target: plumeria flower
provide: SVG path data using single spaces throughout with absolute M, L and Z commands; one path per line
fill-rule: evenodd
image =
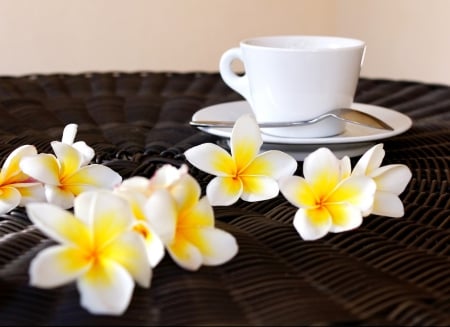
M 294 217 L 294 226 L 302 238 L 306 240 L 313 240 L 321 238 L 329 232 L 337 233 L 350 230 L 360 226 L 364 213 L 372 206 L 376 187 L 375 183 L 371 178 L 364 176 L 349 176 L 348 167 L 349 161 L 345 159 L 341 161 L 327 148 L 320 148 L 305 157 L 303 167 L 304 177 L 290 176 L 280 179 L 280 191 L 290 203 L 299 208 Z
M 48 236 L 60 244 L 48 246 L 31 261 L 29 272 L 31 285 L 42 288 L 52 288 L 76 281 L 82 307 L 94 314 L 104 314 L 119 315 L 123 313 L 129 305 L 134 288 L 135 282 L 144 287 L 150 287 L 152 271 L 148 258 L 145 245 L 142 237 L 132 229 L 134 220 L 130 207 L 127 201 L 109 191 L 101 190 L 84 192 L 74 200 L 74 214 L 55 205 L 47 203 L 31 203 L 26 206 L 27 213 L 31 221 Z
M 371 213 L 391 217 L 401 217 L 405 214 L 403 204 L 399 197 L 406 187 L 412 176 L 410 169 L 406 166 L 401 164 L 395 164 L 380 166 L 385 155 L 383 144 L 377 144 L 371 148 L 359 159 L 352 172 L 352 176 L 359 176 L 364 175 L 373 179 L 376 184 L 376 191 L 373 205 L 370 209 Z
M 169 254 L 177 264 L 185 269 L 193 271 L 199 269 L 201 265 L 215 266 L 226 262 L 235 256 L 238 250 L 237 242 L 231 234 L 215 227 L 215 221 L 213 209 L 206 197 L 200 198 L 200 186 L 193 177 L 187 174 L 181 183 L 178 183 L 177 191 L 173 193 L 163 187 L 154 191 L 146 203 L 145 210 L 150 223 L 155 229 L 162 240 Z
M 44 184 L 45 194 L 46 200 L 65 209 L 71 208 L 75 197 L 85 191 L 99 189 L 112 189 L 122 181 L 122 177 L 110 168 L 106 166 L 98 164 L 93 164 L 89 165 L 87 160 L 91 160 L 93 156 L 93 150 L 82 142 L 78 143 L 72 144 L 75 132 L 73 125 L 69 125 L 69 128 L 65 128 L 63 138 L 64 142 L 55 141 L 51 142 L 52 149 L 56 155 L 42 153 L 32 156 L 24 157 L 20 163 L 20 168 L 28 175 Z
M 187 165 L 181 165 L 180 169 L 169 164 L 165 164 L 157 170 L 151 178 L 147 178 L 140 176 L 134 176 L 124 180 L 119 186 L 114 189 L 115 193 L 120 195 L 128 200 L 131 205 L 135 218 L 136 216 L 135 230 L 142 234 L 146 241 L 149 257 L 152 267 L 156 266 L 164 256 L 164 245 L 152 226 L 151 225 L 145 211 L 145 206 L 146 202 L 157 189 L 165 189 L 171 193 L 177 203 L 182 203 L 189 200 L 190 196 L 193 201 L 196 194 L 187 193 L 182 191 L 185 186 L 193 183 L 196 184 L 196 181 L 188 175 L 188 170 Z
M 42 184 L 33 179 L 24 173 L 20 168 L 19 164 L 23 157 L 37 154 L 37 151 L 35 147 L 31 145 L 23 145 L 12 152 L 6 159 L 0 171 L 0 214 L 6 213 L 18 206 L 23 206 L 30 202 L 37 201 L 45 201 L 44 190 Z
M 230 142 L 231 154 L 216 144 L 206 143 L 188 149 L 185 153 L 186 159 L 197 168 L 215 176 L 207 186 L 206 192 L 211 205 L 231 205 L 239 199 L 252 202 L 270 199 L 279 194 L 278 180 L 282 177 L 291 175 L 297 170 L 297 161 L 289 155 L 281 151 L 275 150 L 259 153 L 263 142 L 259 128 L 253 116 L 249 115 L 243 115 L 236 121 L 231 134 Z

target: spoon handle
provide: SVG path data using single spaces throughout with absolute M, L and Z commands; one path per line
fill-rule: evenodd
M 207 127 L 228 128 L 233 128 L 235 121 L 223 121 L 201 120 L 197 121 L 190 121 L 190 125 L 198 127 Z M 312 124 L 310 121 L 297 121 L 293 122 L 270 122 L 258 123 L 259 127 L 264 128 L 290 127 L 295 126 L 307 125 Z M 314 122 L 319 121 L 318 119 Z M 319 120 L 324 118 L 324 117 Z
M 332 117 L 350 123 L 373 128 L 388 130 L 394 130 L 391 126 L 376 117 L 355 109 L 345 108 L 340 109 L 336 109 L 322 115 L 309 120 L 303 121 L 279 122 L 264 122 L 258 124 L 260 128 L 273 128 L 288 127 L 308 125 L 316 123 L 328 117 Z M 190 121 L 190 125 L 199 127 L 233 128 L 235 121 L 200 120 Z

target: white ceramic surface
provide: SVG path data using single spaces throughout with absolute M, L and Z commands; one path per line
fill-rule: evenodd
M 322 146 L 330 148 L 338 157 L 342 157 L 346 155 L 352 157 L 361 155 L 377 141 L 391 137 L 402 133 L 408 130 L 412 125 L 412 120 L 407 116 L 397 111 L 382 107 L 373 105 L 357 103 L 353 103 L 350 107 L 364 112 L 369 113 L 391 125 L 395 129 L 392 131 L 382 130 L 365 127 L 352 124 L 345 124 L 344 131 L 340 134 L 335 136 L 319 138 L 291 138 L 275 136 L 262 133 L 264 143 L 261 150 L 277 149 L 289 153 L 298 160 L 303 160 L 309 153 Z M 233 101 L 209 106 L 199 110 L 192 116 L 192 120 L 219 120 L 234 121 L 243 114 L 252 114 L 251 107 L 247 101 Z M 223 137 L 222 143 L 226 145 L 231 135 L 231 128 L 215 128 L 199 127 L 199 129 L 211 134 Z
M 220 70 L 221 76 L 225 83 L 244 97 L 252 107 L 257 121 L 268 121 L 272 122 L 305 120 L 310 119 L 333 109 L 349 107 L 353 101 L 356 88 L 364 55 L 365 45 L 363 41 L 348 38 L 321 36 L 274 36 L 253 38 L 241 41 L 239 47 L 229 49 L 222 54 L 220 61 Z M 278 128 L 270 130 L 275 135 L 294 137 L 320 137 L 340 134 L 344 128 L 344 123 L 334 119 L 326 119 L 312 126 L 298 127 L 288 129 Z M 232 68 L 232 63 L 235 59 L 243 62 L 245 74 L 241 76 L 236 74 Z

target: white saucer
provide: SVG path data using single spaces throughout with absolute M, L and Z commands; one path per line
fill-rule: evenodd
M 412 120 L 407 116 L 397 111 L 378 106 L 358 103 L 353 103 L 352 108 L 368 113 L 388 123 L 395 130 L 391 131 L 371 128 L 360 126 L 353 124 L 346 124 L 345 131 L 339 135 L 321 138 L 295 138 L 279 137 L 262 133 L 264 143 L 261 150 L 276 149 L 289 153 L 298 160 L 302 160 L 311 152 L 320 147 L 329 147 L 339 158 L 347 155 L 351 157 L 358 156 L 362 154 L 379 140 L 391 137 L 402 133 L 409 129 L 412 125 Z M 217 120 L 234 121 L 243 114 L 247 114 L 252 112 L 249 104 L 245 101 L 233 101 L 214 105 L 201 109 L 192 116 L 192 121 L 201 120 Z M 231 134 L 231 128 L 222 128 L 200 127 L 198 128 L 208 133 L 229 139 Z

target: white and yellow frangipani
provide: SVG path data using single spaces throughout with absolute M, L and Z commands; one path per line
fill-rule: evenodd
M 0 214 L 3 214 L 19 206 L 23 206 L 30 202 L 37 201 L 45 201 L 44 189 L 42 184 L 24 173 L 19 166 L 20 162 L 24 157 L 29 156 L 36 155 L 37 151 L 35 147 L 31 145 L 24 145 L 17 148 L 9 154 L 0 170 Z
M 63 138 L 64 142 L 54 141 L 50 143 L 55 154 L 42 153 L 25 157 L 20 161 L 20 167 L 24 173 L 44 184 L 45 196 L 47 201 L 57 205 L 65 209 L 71 208 L 75 197 L 85 191 L 99 189 L 112 189 L 122 181 L 122 177 L 110 168 L 106 166 L 98 164 L 93 164 L 89 165 L 89 161 L 93 158 L 94 154 L 93 150 L 83 142 L 72 143 L 76 133 L 76 124 L 70 124 L 64 129 Z
M 385 216 L 397 218 L 404 216 L 404 207 L 399 195 L 404 191 L 412 176 L 410 169 L 406 166 L 402 164 L 393 164 L 382 166 L 381 165 L 385 155 L 385 151 L 382 144 L 377 144 L 370 148 L 359 160 L 356 164 L 352 172 L 352 176 L 367 176 L 373 179 L 376 184 L 376 190 L 374 198 L 373 206 L 369 209 L 370 213 Z
M 144 287 L 150 287 L 152 272 L 143 238 L 133 230 L 134 219 L 128 202 L 110 191 L 102 190 L 84 192 L 74 199 L 74 214 L 55 205 L 47 203 L 31 203 L 26 206 L 27 213 L 31 221 L 44 233 L 59 244 L 49 246 L 38 253 L 31 263 L 29 270 L 31 286 L 43 288 L 52 288 L 76 281 L 82 307 L 94 314 L 101 314 L 120 315 L 126 310 L 131 300 L 135 282 Z
M 190 148 L 184 153 L 187 160 L 197 168 L 215 176 L 207 186 L 206 193 L 211 205 L 230 205 L 241 199 L 249 202 L 266 200 L 275 197 L 279 194 L 278 180 L 282 177 L 293 175 L 297 168 L 297 161 L 289 155 L 281 151 L 271 150 L 259 154 L 263 142 L 259 128 L 254 117 L 250 115 L 243 115 L 236 121 L 232 130 L 230 141 L 231 154 L 217 144 L 207 143 Z
M 177 184 L 176 191 L 163 188 L 156 189 L 148 199 L 145 208 L 147 218 L 163 242 L 172 259 L 180 266 L 185 269 L 193 271 L 197 270 L 203 265 L 213 266 L 222 264 L 233 258 L 238 251 L 238 246 L 234 237 L 229 233 L 215 227 L 215 219 L 212 207 L 206 197 L 200 198 L 201 191 L 200 187 L 194 178 L 187 173 Z
M 321 238 L 329 232 L 336 233 L 351 230 L 361 225 L 363 216 L 372 206 L 376 187 L 375 183 L 371 178 L 364 176 L 349 176 L 349 167 L 350 161 L 346 158 L 340 160 L 327 148 L 320 148 L 307 156 L 304 161 L 303 168 L 304 177 L 290 176 L 280 179 L 280 191 L 288 201 L 298 208 L 293 221 L 294 226 L 302 238 L 306 240 L 313 240 Z
M 189 193 L 182 191 L 187 187 L 196 187 L 197 182 L 188 173 L 187 165 L 183 164 L 178 168 L 169 164 L 165 164 L 156 170 L 154 174 L 150 179 L 142 176 L 134 176 L 124 180 L 119 186 L 114 189 L 115 193 L 120 195 L 128 200 L 132 207 L 136 219 L 135 230 L 141 233 L 144 237 L 146 241 L 149 257 L 152 267 L 155 267 L 163 257 L 165 252 L 164 245 L 149 221 L 147 214 L 152 215 L 152 212 L 145 211 L 146 202 L 153 194 L 156 190 L 163 189 L 167 190 L 180 206 L 184 203 L 196 200 L 197 193 Z

